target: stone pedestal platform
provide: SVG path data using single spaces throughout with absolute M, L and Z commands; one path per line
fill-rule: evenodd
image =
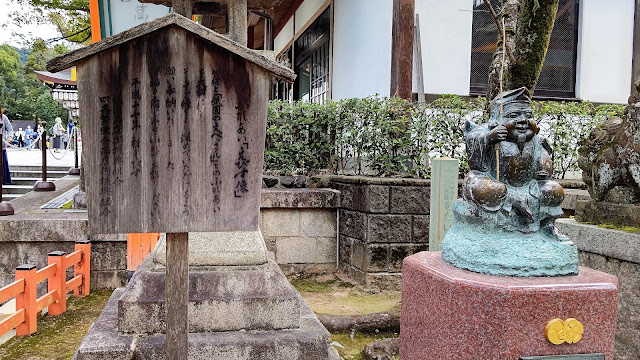
M 330 345 L 330 335 L 306 303 L 292 287 L 280 269 L 272 260 L 263 265 L 245 266 L 189 267 L 189 315 L 188 360 L 213 359 L 236 360 L 316 360 L 339 359 L 337 352 Z M 125 289 L 117 289 L 100 316 L 89 330 L 75 355 L 73 360 L 156 360 L 165 359 L 165 300 L 164 283 L 165 275 L 163 267 L 155 261 L 152 253 L 140 266 Z
M 525 278 L 501 277 L 475 273 L 454 267 L 444 262 L 439 252 L 422 252 L 408 257 L 404 260 L 400 344 L 400 358 L 404 360 L 425 359 L 512 359 L 516 360 L 524 357 L 573 354 L 604 354 L 606 360 L 613 360 L 617 302 L 617 277 L 580 266 L 578 276 Z M 556 318 L 563 320 L 574 318 L 584 325 L 583 337 L 577 342 L 554 345 L 545 338 L 545 327 L 549 321 Z

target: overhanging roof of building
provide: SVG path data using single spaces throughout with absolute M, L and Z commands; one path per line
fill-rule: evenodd
M 237 43 L 230 39 L 175 13 L 172 13 L 155 20 L 145 23 L 96 43 L 50 60 L 47 64 L 47 69 L 51 72 L 57 72 L 68 68 L 76 64 L 86 58 L 120 45 L 163 28 L 170 26 L 177 26 L 198 36 L 203 40 L 219 46 L 253 63 L 262 67 L 274 75 L 289 81 L 294 81 L 296 76 L 294 72 L 259 53 Z
M 46 71 L 34 71 L 38 79 L 44 82 L 59 84 L 70 85 L 77 85 L 77 81 L 72 80 L 72 73 L 70 68 L 54 73 Z

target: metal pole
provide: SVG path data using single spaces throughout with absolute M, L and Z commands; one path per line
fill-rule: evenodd
M 42 180 L 35 183 L 34 186 L 34 191 L 54 191 L 56 187 L 54 183 L 47 181 L 47 174 L 46 153 L 47 149 L 46 138 L 46 122 L 41 123 L 41 124 L 45 130 L 43 132 L 41 136 L 41 140 L 42 162 Z
M 78 136 L 77 124 L 74 124 L 74 126 L 72 129 L 73 133 L 74 131 L 73 138 L 74 142 L 75 140 L 74 160 L 75 164 L 74 167 L 69 169 L 68 174 L 71 175 L 79 176 L 80 174 L 80 170 L 78 166 L 79 162 L 78 161 L 78 147 L 77 134 Z
M 42 135 L 41 140 L 41 154 L 42 162 L 41 160 L 42 166 L 42 171 L 41 169 L 42 177 L 42 181 L 45 182 L 47 181 L 47 173 L 46 154 L 46 150 L 47 146 L 46 141 L 46 130 L 44 131 Z

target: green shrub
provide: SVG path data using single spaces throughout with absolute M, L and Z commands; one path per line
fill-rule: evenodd
M 269 104 L 265 159 L 265 171 L 273 174 L 329 172 L 339 174 L 360 174 L 380 176 L 408 176 L 418 178 L 429 178 L 429 160 L 438 157 L 451 157 L 460 160 L 462 173 L 468 171 L 463 131 L 465 121 L 483 122 L 484 97 L 468 101 L 453 95 L 444 95 L 434 102 L 421 104 L 408 102 L 402 99 L 374 96 L 361 99 L 346 99 L 321 105 L 303 102 L 286 102 L 274 101 Z M 554 152 L 553 160 L 556 176 L 563 177 L 569 171 L 577 169 L 577 150 L 580 139 L 586 137 L 593 127 L 611 115 L 620 115 L 623 109 L 622 105 L 605 105 L 595 106 L 589 103 L 534 102 L 534 114 L 541 127 L 541 134 L 548 137 Z

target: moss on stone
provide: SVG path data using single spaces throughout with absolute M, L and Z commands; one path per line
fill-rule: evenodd
M 617 224 L 598 224 L 599 227 L 610 229 L 618 230 L 635 233 L 640 233 L 640 228 L 636 227 L 629 226 Z
M 95 290 L 89 296 L 82 298 L 68 297 L 67 311 L 59 316 L 43 316 L 38 319 L 38 331 L 31 336 L 15 337 L 0 346 L 0 358 L 6 360 L 28 360 L 71 359 L 91 325 L 100 314 L 111 295 L 112 290 Z
M 331 341 L 339 344 L 345 348 L 342 348 L 334 345 L 338 351 L 339 354 L 346 360 L 363 360 L 365 359 L 362 352 L 367 344 L 386 338 L 391 338 L 398 337 L 398 334 L 392 333 L 379 333 L 375 335 L 369 335 L 356 332 L 352 340 L 348 333 L 337 333 L 331 335 Z M 399 358 L 395 355 L 392 359 L 396 360 Z
M 335 283 L 335 280 L 331 280 L 322 282 L 316 281 L 312 279 L 292 279 L 291 283 L 297 291 L 301 292 L 320 293 L 328 293 L 333 291 L 332 285 Z

